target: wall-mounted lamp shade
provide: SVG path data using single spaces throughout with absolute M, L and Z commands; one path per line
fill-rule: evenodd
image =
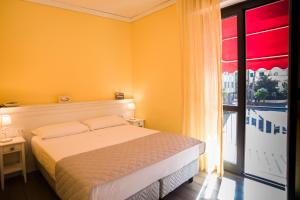
M 135 110 L 135 103 L 129 103 L 128 105 L 128 109 L 131 110 Z
M 6 126 L 11 124 L 11 117 L 8 115 L 2 115 L 1 118 L 1 124 L 2 126 Z

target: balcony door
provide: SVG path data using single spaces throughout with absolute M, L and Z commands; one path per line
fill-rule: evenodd
M 260 0 L 241 3 L 230 8 L 222 10 L 222 69 L 224 122 L 223 127 L 224 166 L 226 170 L 245 175 L 252 178 L 281 188 L 285 188 L 286 182 L 287 152 L 287 127 L 288 95 L 288 50 L 289 44 L 288 35 L 289 31 L 288 10 L 288 0 L 272 1 Z
M 244 120 L 244 89 L 243 85 L 245 81 L 243 79 L 245 70 L 243 69 L 244 63 L 239 57 L 242 57 L 242 49 L 240 45 L 242 37 L 237 37 L 243 33 L 243 30 L 239 30 L 238 25 L 243 23 L 243 17 L 240 13 L 222 18 L 222 75 L 223 109 L 224 110 L 223 117 L 223 139 L 224 165 L 227 170 L 238 173 L 242 173 L 243 169 L 244 155 L 243 156 Z

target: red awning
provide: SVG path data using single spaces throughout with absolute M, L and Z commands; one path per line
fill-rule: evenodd
M 282 69 L 286 69 L 288 66 L 288 56 L 285 56 L 281 58 L 272 58 L 256 60 L 247 60 L 247 69 L 254 70 L 252 71 L 257 71 L 258 69 L 262 69 L 262 68 L 267 70 L 271 70 L 272 68 L 277 67 Z
M 247 69 L 253 70 L 255 71 L 261 68 L 270 70 L 274 67 L 278 67 L 285 70 L 288 66 L 288 0 L 285 0 L 273 3 L 257 8 L 246 11 L 246 63 Z M 223 72 L 227 72 L 231 73 L 237 70 L 237 17 L 233 16 L 222 20 L 222 37 L 223 41 L 222 54 L 222 64 Z
M 236 71 L 237 71 L 238 68 L 237 61 L 226 62 L 222 61 L 222 71 L 225 72 L 232 73 Z
M 236 71 L 237 71 L 237 22 L 237 18 L 238 17 L 234 16 L 222 20 L 222 68 L 223 72 L 227 72 L 232 73 Z
M 246 14 L 246 30 L 247 34 L 271 29 L 279 27 L 287 26 L 288 24 L 288 0 L 282 0 L 280 1 L 256 8 L 247 11 Z

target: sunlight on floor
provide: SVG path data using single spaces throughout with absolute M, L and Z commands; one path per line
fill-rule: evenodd
M 215 193 L 215 188 L 217 187 L 218 181 L 218 177 L 214 174 L 208 174 L 205 179 L 203 183 L 202 187 L 196 199 L 196 200 L 205 199 L 212 199 L 213 195 L 214 191 Z
M 201 189 L 197 196 L 196 200 L 205 199 L 212 200 L 210 199 L 231 200 L 269 200 L 267 199 L 274 200 L 286 200 L 286 192 L 276 188 L 248 179 L 244 179 L 240 177 L 235 179 L 235 175 L 226 175 L 222 179 L 217 177 L 218 176 L 214 174 L 210 174 L 206 175 L 203 181 Z
M 220 188 L 218 196 L 218 199 L 229 199 L 227 200 L 231 199 L 235 199 L 236 183 L 236 182 L 230 179 L 223 177 Z
M 282 190 L 263 184 L 247 179 L 245 179 L 244 182 L 244 199 L 247 200 L 253 200 L 251 199 L 260 200 L 270 199 L 275 200 L 285 200 L 286 198 L 286 192 Z

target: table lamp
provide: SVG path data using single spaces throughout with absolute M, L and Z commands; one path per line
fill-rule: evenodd
M 132 115 L 131 119 L 135 119 L 135 103 L 132 102 L 128 104 L 128 109 L 132 111 L 133 111 L 133 115 Z
M 11 117 L 8 115 L 2 115 L 0 121 L 1 119 L 0 123 L 1 121 L 1 134 L 5 135 L 3 136 L 5 137 L 0 139 L 0 143 L 4 143 L 9 142 L 13 139 L 12 138 L 8 138 L 7 135 L 7 129 L 9 124 L 10 126 L 11 122 Z

